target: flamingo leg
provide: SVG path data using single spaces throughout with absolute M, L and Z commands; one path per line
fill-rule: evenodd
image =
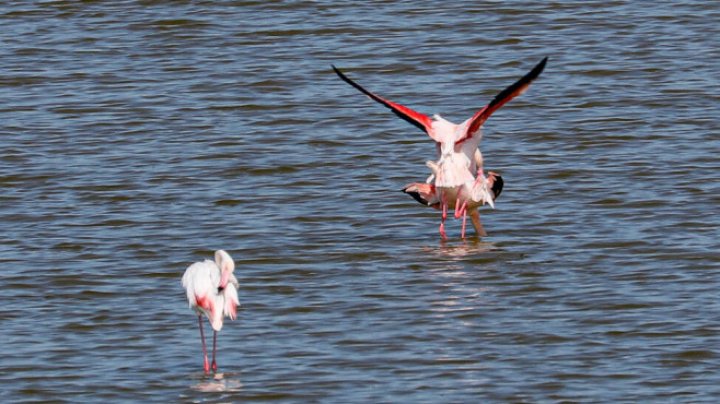
M 463 217 L 463 221 L 461 233 L 461 238 L 465 238 L 466 219 L 467 211 L 467 205 L 468 201 L 466 200 L 462 203 L 460 203 L 460 198 L 456 199 L 455 211 L 454 215 L 456 219 Z
M 198 321 L 200 332 L 201 339 L 202 343 L 202 347 L 204 359 L 204 370 L 205 374 L 209 374 L 209 366 L 206 346 L 202 323 L 202 316 L 198 316 Z
M 447 237 L 444 227 L 444 224 L 447 217 L 447 211 L 448 207 L 447 202 L 445 195 L 443 195 L 441 204 L 442 206 L 442 216 L 441 223 L 439 229 L 440 234 L 442 239 L 446 241 Z
M 461 204 L 458 199 L 456 203 L 455 217 L 457 220 L 461 216 L 465 214 L 467 210 L 467 201 L 465 201 Z
M 470 218 L 471 216 L 472 223 L 479 238 L 480 237 L 486 237 L 487 235 L 480 221 L 479 212 L 476 210 L 472 210 L 470 213 Z
M 463 211 L 463 217 L 461 233 L 461 238 L 464 239 L 465 237 L 466 226 L 467 216 L 467 208 L 468 207 L 464 206 Z
M 213 372 L 217 372 L 216 357 L 216 345 L 217 333 L 215 330 L 213 333 L 213 345 L 212 360 L 212 364 L 211 364 Z

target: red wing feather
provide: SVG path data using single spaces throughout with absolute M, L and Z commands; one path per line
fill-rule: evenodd
M 475 114 L 471 119 L 464 137 L 455 142 L 458 144 L 471 137 L 483 124 L 492 114 L 514 98 L 524 93 L 528 88 L 533 80 L 534 80 L 541 74 L 545 67 L 548 58 L 546 56 L 542 61 L 535 66 L 532 70 L 516 82 L 499 93 L 490 103 Z
M 422 114 L 404 106 L 385 99 L 374 94 L 350 79 L 342 73 L 339 69 L 332 65 L 333 70 L 341 79 L 355 88 L 373 100 L 383 105 L 392 110 L 396 115 L 427 133 L 429 135 L 431 135 L 431 127 L 432 119 L 426 115 Z

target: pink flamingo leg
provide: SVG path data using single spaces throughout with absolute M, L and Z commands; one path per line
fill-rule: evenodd
M 467 201 L 464 201 L 461 205 L 459 198 L 456 202 L 455 217 L 457 219 L 466 212 L 467 205 Z
M 466 224 L 467 216 L 467 209 L 465 205 L 463 208 L 463 217 L 461 234 L 461 238 L 464 239 L 465 237 Z
M 447 217 L 447 208 L 448 208 L 446 199 L 444 195 L 443 194 L 442 203 L 442 218 L 440 226 L 439 231 L 443 240 L 447 240 L 447 236 L 444 227 L 444 223 Z
M 480 220 L 479 213 L 476 209 L 473 209 L 470 213 L 471 220 L 476 232 L 478 237 L 483 237 L 487 236 L 487 234 L 484 229 Z
M 202 347 L 204 359 L 204 370 L 205 374 L 209 374 L 209 366 L 207 353 L 204 334 L 203 330 L 202 321 L 202 316 L 198 316 L 198 319 L 200 332 L 202 344 Z
M 455 218 L 457 219 L 461 216 L 463 216 L 463 221 L 461 233 L 461 238 L 465 238 L 466 219 L 467 211 L 467 200 L 465 201 L 461 204 L 460 202 L 460 198 L 459 197 L 456 201 L 455 210 Z
M 213 372 L 216 372 L 217 370 L 216 359 L 216 343 L 217 333 L 215 330 L 213 333 L 213 343 L 212 362 L 212 368 Z

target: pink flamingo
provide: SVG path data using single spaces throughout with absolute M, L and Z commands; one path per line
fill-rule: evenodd
M 461 188 L 460 198 L 464 201 L 462 205 L 454 203 L 451 199 L 448 206 L 456 210 L 455 217 L 459 219 L 459 213 L 463 213 L 463 220 L 461 233 L 461 237 L 465 238 L 466 217 L 465 213 L 469 214 L 476 233 L 479 237 L 483 237 L 487 236 L 480 220 L 478 208 L 486 203 L 485 196 L 489 194 L 489 204 L 493 204 L 502 191 L 504 183 L 502 177 L 493 171 L 489 171 L 484 183 L 480 180 L 475 182 L 470 190 L 465 187 Z M 435 185 L 431 183 L 412 183 L 405 186 L 402 191 L 408 194 L 420 203 L 438 210 L 442 210 L 441 198 Z M 447 211 L 445 211 L 443 216 L 446 217 Z
M 431 117 L 375 95 L 347 77 L 333 65 L 333 69 L 340 78 L 373 100 L 387 107 L 398 116 L 427 133 L 436 143 L 439 160 L 426 163 L 433 173 L 426 182 L 432 185 L 433 193 L 427 201 L 436 200 L 437 206 L 442 212 L 442 218 L 439 230 L 443 239 L 447 238 L 444 228 L 448 208 L 455 208 L 455 218 L 463 217 L 462 237 L 464 238 L 466 217 L 470 208 L 474 227 L 479 236 L 485 235 L 476 208 L 486 203 L 494 207 L 494 200 L 500 193 L 493 190 L 493 186 L 502 186 L 502 179 L 496 175 L 486 178 L 483 172 L 483 157 L 478 148 L 482 137 L 481 126 L 492 114 L 512 99 L 524 93 L 544 69 L 547 61 L 547 56 L 524 76 L 501 92 L 488 104 L 468 119 L 460 124 L 454 124 L 437 115 Z M 411 184 L 403 190 L 411 195 L 417 190 L 411 187 L 419 184 Z
M 182 278 L 182 284 L 186 291 L 189 307 L 197 313 L 204 358 L 204 370 L 207 375 L 210 369 L 205 342 L 202 323 L 202 315 L 206 315 L 213 329 L 212 371 L 217 371 L 216 358 L 216 344 L 217 334 L 223 326 L 223 318 L 227 316 L 234 320 L 237 314 L 237 308 L 239 304 L 237 289 L 239 285 L 237 280 L 233 273 L 235 265 L 233 260 L 225 250 L 216 250 L 214 257 L 215 261 L 206 260 L 194 263 L 187 268 Z

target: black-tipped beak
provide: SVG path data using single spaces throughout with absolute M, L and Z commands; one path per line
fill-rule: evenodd
M 494 196 L 494 200 L 498 198 L 503 190 L 504 182 L 503 178 L 499 175 L 495 175 L 495 180 L 493 184 L 492 189 Z

